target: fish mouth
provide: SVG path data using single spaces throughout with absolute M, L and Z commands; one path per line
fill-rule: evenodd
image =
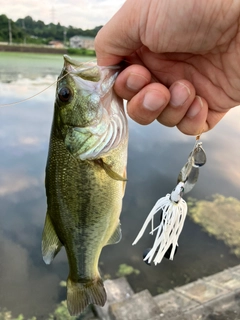
M 64 62 L 67 64 L 69 64 L 76 67 L 81 67 L 85 66 L 85 69 L 98 66 L 97 65 L 97 60 L 95 59 L 91 61 L 87 62 L 83 62 L 76 60 L 65 54 L 64 56 L 63 54 L 64 60 Z M 121 66 L 119 65 L 114 65 L 106 67 L 109 68 L 117 70 L 121 68 Z M 105 67 L 100 67 L 99 65 L 99 68 L 107 68 Z
M 63 55 L 64 59 L 64 65 L 68 67 L 72 67 L 75 72 L 81 72 L 81 70 L 85 70 L 91 68 L 93 68 L 97 66 L 97 62 L 98 61 L 94 60 L 88 62 L 84 62 L 76 60 L 67 55 Z
M 78 61 L 72 58 L 67 55 L 63 55 L 64 59 L 64 66 L 66 71 L 71 74 L 82 78 L 86 80 L 91 80 L 89 81 L 97 82 L 101 80 L 101 74 L 104 69 L 110 69 L 113 71 L 117 71 L 121 69 L 120 65 L 109 66 L 105 67 L 101 67 L 97 65 L 97 61 L 93 60 L 88 62 L 84 62 Z
M 82 65 L 82 62 L 74 59 L 69 56 L 65 54 L 64 56 L 63 54 L 64 60 L 64 62 L 67 63 L 71 64 L 73 66 L 77 66 L 77 67 Z

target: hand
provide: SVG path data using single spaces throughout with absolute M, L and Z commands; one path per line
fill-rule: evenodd
M 121 97 L 128 100 L 128 113 L 130 117 L 141 124 L 148 124 L 156 119 L 161 123 L 167 126 L 177 126 L 183 133 L 195 135 L 213 128 L 230 108 L 240 104 L 240 0 L 184 0 L 180 2 L 176 0 L 127 0 L 122 7 L 115 15 L 100 31 L 95 40 L 95 45 L 98 63 L 100 65 L 114 65 L 123 60 L 127 61 L 130 65 L 120 73 L 115 83 L 115 91 Z

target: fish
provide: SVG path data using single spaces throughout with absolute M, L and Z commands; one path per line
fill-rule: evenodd
M 126 170 L 127 162 L 128 134 L 128 124 L 123 105 L 123 100 L 116 95 L 113 89 L 114 82 L 120 70 L 120 66 L 100 67 L 94 62 L 81 63 L 65 55 L 63 68 L 58 79 L 46 169 L 45 183 L 47 202 L 47 209 L 42 238 L 42 253 L 44 262 L 49 265 L 64 245 L 69 265 L 69 274 L 67 280 L 67 305 L 70 315 L 75 316 L 80 315 L 87 305 L 92 304 L 103 306 L 107 298 L 103 282 L 98 267 L 99 257 L 104 246 L 117 243 L 121 240 L 120 214 L 122 209 L 122 202 L 125 191 L 127 178 Z

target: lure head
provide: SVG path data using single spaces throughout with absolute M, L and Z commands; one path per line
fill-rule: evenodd
M 183 196 L 184 192 L 184 189 L 185 183 L 181 181 L 181 182 L 178 183 L 178 184 L 173 190 L 170 196 L 171 201 L 176 202 L 174 203 L 178 203 Z

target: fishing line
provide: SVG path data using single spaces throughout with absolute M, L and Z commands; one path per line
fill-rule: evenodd
M 57 83 L 69 74 L 69 73 L 68 71 L 65 75 L 58 79 L 48 86 L 39 92 L 29 97 L 22 100 L 11 103 L 5 104 L 0 104 L 0 108 L 8 106 L 12 106 L 13 105 L 22 103 L 31 99 L 37 96 L 45 91 Z
M 45 91 L 60 81 L 69 74 L 73 74 L 76 72 L 66 72 L 66 74 L 60 78 L 55 81 L 51 84 L 39 92 L 29 97 L 22 100 L 17 101 L 15 102 L 4 104 L 0 104 L 0 108 L 4 107 L 11 106 L 25 102 L 32 99 Z M 129 66 L 131 63 L 130 59 L 129 61 L 125 59 L 121 62 L 124 62 L 128 64 Z M 152 80 L 158 82 L 159 82 L 155 77 L 152 73 Z M 94 62 L 96 61 L 96 59 L 92 59 L 92 60 L 87 61 L 87 63 Z
M 37 96 L 45 91 L 60 81 L 65 77 L 70 74 L 74 74 L 74 72 L 66 72 L 66 74 L 60 78 L 55 81 L 51 84 L 39 92 L 29 97 L 22 100 L 17 101 L 15 102 L 4 104 L 0 104 L 0 108 L 14 105 L 22 103 L 27 101 Z M 87 63 L 94 62 L 96 61 L 96 59 L 92 59 L 92 60 L 87 61 Z

